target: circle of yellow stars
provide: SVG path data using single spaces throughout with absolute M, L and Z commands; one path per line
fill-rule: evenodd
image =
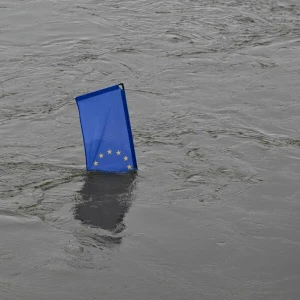
M 109 149 L 105 152 L 107 152 L 107 155 L 112 155 L 113 151 L 110 149 Z M 121 152 L 122 151 L 118 150 L 115 152 L 117 156 L 121 156 Z M 101 159 L 105 156 L 103 155 L 105 154 L 101 153 L 97 156 Z M 123 158 L 124 162 L 127 161 L 128 161 L 128 157 L 125 155 Z M 129 163 L 127 166 L 128 171 L 129 170 L 133 169 L 132 168 L 132 167 Z M 95 165 L 93 166 L 98 166 L 99 162 L 95 160 L 93 164 Z

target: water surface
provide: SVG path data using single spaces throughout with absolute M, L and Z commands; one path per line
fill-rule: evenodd
M 300 7 L 298 1 L 256 0 L 153 1 L 43 0 L 30 1 L 2 0 L 0 4 L 0 226 L 0 298 L 4 300 L 48 300 L 52 299 L 77 300 L 113 299 L 297 300 L 300 296 L 300 189 L 299 81 L 300 69 Z M 120 82 L 125 84 L 139 168 L 138 174 L 128 175 L 87 174 L 75 96 Z

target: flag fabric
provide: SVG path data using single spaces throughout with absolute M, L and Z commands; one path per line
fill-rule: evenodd
M 125 172 L 137 170 L 137 165 L 133 140 L 124 86 L 123 84 L 120 84 L 79 96 L 75 98 L 78 108 L 82 132 L 86 161 L 86 170 L 91 171 L 118 172 Z

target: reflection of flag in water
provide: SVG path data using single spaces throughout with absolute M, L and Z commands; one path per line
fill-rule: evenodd
M 75 97 L 79 112 L 86 157 L 86 166 L 87 170 L 115 172 L 125 172 L 137 169 L 137 165 L 129 116 L 123 83 L 81 96 Z
M 123 220 L 132 203 L 135 185 L 136 172 L 132 172 L 123 174 L 109 173 L 89 172 L 84 179 L 84 184 L 79 192 L 81 197 L 77 199 L 74 209 L 74 216 L 84 224 L 94 227 L 98 227 L 116 233 L 120 232 L 126 227 Z

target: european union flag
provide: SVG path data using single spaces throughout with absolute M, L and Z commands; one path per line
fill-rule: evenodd
M 133 140 L 124 86 L 123 84 L 120 84 L 79 96 L 75 98 L 78 107 L 86 158 L 86 169 L 90 171 L 121 172 L 125 172 L 137 170 L 137 165 Z

